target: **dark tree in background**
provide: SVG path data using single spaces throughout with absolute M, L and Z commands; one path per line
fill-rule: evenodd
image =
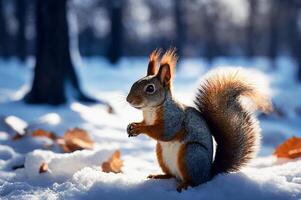
M 26 0 L 16 0 L 16 15 L 18 22 L 18 29 L 16 38 L 17 46 L 17 52 L 16 52 L 21 61 L 24 61 L 26 57 L 26 41 L 25 34 L 26 16 Z
M 240 56 L 245 54 L 247 58 L 258 56 L 265 56 L 269 58 L 271 67 L 277 63 L 277 57 L 290 55 L 297 63 L 301 63 L 300 30 L 301 0 L 244 0 L 235 2 L 236 7 L 232 5 L 233 1 L 207 0 L 198 0 L 194 1 L 182 0 L 167 1 L 153 0 L 132 1 L 126 0 L 91 0 L 86 2 L 78 1 L 70 1 L 69 8 L 77 17 L 77 24 L 72 24 L 78 27 L 79 43 L 79 48 L 82 56 L 104 56 L 113 64 L 117 63 L 121 56 L 145 56 L 154 48 L 176 46 L 181 57 L 200 56 L 206 58 L 209 65 L 216 56 Z M 61 75 L 64 80 L 58 87 L 64 87 L 66 82 L 70 82 L 79 98 L 86 99 L 80 89 L 71 61 L 68 49 L 69 44 L 68 37 L 68 29 L 65 17 L 66 0 L 59 2 L 55 0 L 51 2 L 47 0 L 43 1 L 43 5 L 37 0 L 0 0 L 0 57 L 5 58 L 16 56 L 23 60 L 37 49 L 37 74 L 50 74 L 48 79 L 53 80 L 52 76 L 54 72 Z M 33 94 L 38 92 L 40 87 L 45 89 L 48 81 L 40 79 L 41 87 L 33 84 Z M 35 20 L 33 9 L 37 3 L 39 4 L 37 13 L 40 17 Z M 249 14 L 245 21 L 241 11 L 247 9 Z M 49 69 L 51 65 L 56 67 L 53 71 Z M 301 64 L 298 64 L 300 69 L 299 76 L 301 78 Z M 37 26 L 37 32 L 35 32 L 34 26 Z M 46 94 L 42 99 L 48 98 Z M 34 24 L 37 20 L 39 25 Z
M 36 62 L 32 87 L 30 91 L 25 98 L 26 102 L 35 104 L 42 103 L 57 105 L 67 102 L 66 101 L 65 89 L 66 83 L 70 83 L 75 92 L 76 98 L 83 101 L 90 102 L 94 102 L 94 100 L 85 96 L 82 92 L 71 60 L 69 45 L 69 41 L 68 26 L 66 12 L 67 0 L 37 0 L 36 11 L 36 30 L 37 34 L 36 43 Z
M 91 27 L 87 27 L 86 29 L 81 32 L 81 34 L 79 34 L 79 39 L 81 43 L 85 44 L 86 45 L 81 45 L 85 47 L 80 47 L 81 53 L 82 54 L 86 56 L 92 56 L 93 54 L 93 45 L 91 45 L 95 42 L 93 41 L 94 37 L 93 30 Z
M 122 20 L 123 0 L 116 0 L 112 1 L 109 1 L 109 8 L 111 25 L 110 38 L 110 40 L 107 53 L 108 60 L 113 64 L 117 63 L 120 58 L 122 54 L 122 45 L 123 27 Z
M 183 0 L 178 0 L 174 1 L 174 14 L 176 29 L 176 38 L 175 45 L 177 49 L 177 53 L 182 56 L 183 56 L 183 49 L 185 42 L 186 37 L 185 36 L 185 30 L 184 11 L 184 7 Z
M 215 0 L 211 0 L 208 4 L 206 3 L 202 6 L 203 18 L 204 27 L 205 31 L 204 52 L 204 56 L 210 64 L 214 58 L 218 55 L 219 48 L 218 46 L 217 27 L 216 23 L 213 23 L 218 21 L 218 9 L 216 9 L 219 3 Z M 211 8 L 216 8 L 214 9 Z
M 0 56 L 7 58 L 9 55 L 9 43 L 8 41 L 9 37 L 7 28 L 6 23 L 4 12 L 4 1 L 6 0 L 0 0 L 0 45 Z
M 255 20 L 257 15 L 258 7 L 258 0 L 248 0 L 249 12 L 248 20 L 247 25 L 247 56 L 249 57 L 253 57 L 255 53 L 256 36 L 256 32 L 255 27 L 256 27 Z
M 268 39 L 268 47 L 267 54 L 269 58 L 273 61 L 274 61 L 277 56 L 278 52 L 279 44 L 279 29 L 278 31 L 279 25 L 279 4 L 281 1 L 277 0 L 273 0 L 270 5 L 269 20 Z
M 301 2 L 296 0 L 289 0 L 285 2 L 288 14 L 287 26 L 288 28 L 288 42 L 290 46 L 292 55 L 295 59 L 297 63 L 298 68 L 297 75 L 298 79 L 301 80 L 301 29 L 298 15 L 299 16 L 301 9 Z

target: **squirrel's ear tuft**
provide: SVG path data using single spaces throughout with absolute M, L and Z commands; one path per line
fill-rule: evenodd
M 149 58 L 149 62 L 147 71 L 147 75 L 155 75 L 157 72 L 157 67 L 159 58 L 161 54 L 161 49 L 156 49 L 150 54 Z
M 160 68 L 162 68 L 162 66 L 169 65 L 169 69 L 171 77 L 172 79 L 174 74 L 174 73 L 178 58 L 178 57 L 176 53 L 176 48 L 172 48 L 168 49 L 161 59 Z

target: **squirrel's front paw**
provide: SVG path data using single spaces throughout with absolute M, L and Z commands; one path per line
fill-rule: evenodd
M 140 124 L 138 123 L 132 123 L 128 125 L 127 129 L 128 137 L 133 137 L 139 135 L 140 133 L 139 129 L 138 129 Z

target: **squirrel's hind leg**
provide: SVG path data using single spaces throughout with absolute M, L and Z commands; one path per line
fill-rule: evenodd
M 184 177 L 183 183 L 187 182 L 194 186 L 201 184 L 210 180 L 211 176 L 211 167 L 212 163 L 211 154 L 209 153 L 207 148 L 203 145 L 197 142 L 186 143 L 184 150 L 183 148 L 183 156 L 181 156 L 179 161 L 183 160 L 182 161 L 183 170 L 185 170 L 185 174 L 187 178 Z

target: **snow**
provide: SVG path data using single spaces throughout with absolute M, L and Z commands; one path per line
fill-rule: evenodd
M 87 105 L 71 100 L 66 105 L 57 107 L 44 105 L 36 106 L 24 104 L 20 99 L 29 89 L 32 76 L 32 60 L 24 66 L 14 60 L 0 62 L 0 199 L 151 199 L 268 199 L 301 199 L 301 159 L 289 160 L 277 160 L 272 154 L 275 147 L 286 139 L 294 135 L 300 137 L 301 125 L 301 85 L 297 83 L 294 76 L 296 68 L 293 62 L 288 58 L 283 57 L 278 59 L 274 68 L 265 58 L 258 58 L 251 60 L 240 58 L 227 59 L 223 58 L 215 59 L 213 66 L 226 65 L 239 65 L 263 72 L 270 83 L 273 101 L 279 113 L 268 116 L 259 115 L 263 132 L 262 147 L 258 157 L 240 172 L 229 174 L 220 174 L 208 183 L 187 190 L 179 194 L 175 189 L 177 184 L 175 180 L 146 180 L 147 175 L 160 172 L 155 155 L 155 142 L 145 136 L 140 136 L 133 138 L 128 138 L 125 130 L 128 123 L 141 119 L 142 114 L 128 105 L 124 99 L 132 83 L 145 74 L 147 58 L 124 58 L 117 67 L 110 67 L 106 60 L 99 58 L 93 58 L 85 59 L 77 69 L 85 91 L 91 95 L 111 103 L 117 114 L 109 114 L 103 105 Z M 91 137 L 95 142 L 95 149 L 79 151 L 71 153 L 62 153 L 58 146 L 51 146 L 52 142 L 48 139 L 26 137 L 16 141 L 11 140 L 14 132 L 7 124 L 13 126 L 15 130 L 21 132 L 26 127 L 28 131 L 40 128 L 62 135 L 68 128 L 79 127 L 87 130 Z M 188 104 L 192 104 L 193 96 L 202 75 L 208 71 L 208 67 L 203 59 L 185 59 L 181 60 L 174 87 L 178 99 Z M 101 163 L 107 159 L 115 149 L 120 149 L 124 165 L 120 174 L 106 173 L 101 171 Z M 48 163 L 49 171 L 40 175 L 39 168 L 43 162 Z M 11 169 L 23 164 L 25 168 Z M 250 78 L 257 76 L 251 73 Z

